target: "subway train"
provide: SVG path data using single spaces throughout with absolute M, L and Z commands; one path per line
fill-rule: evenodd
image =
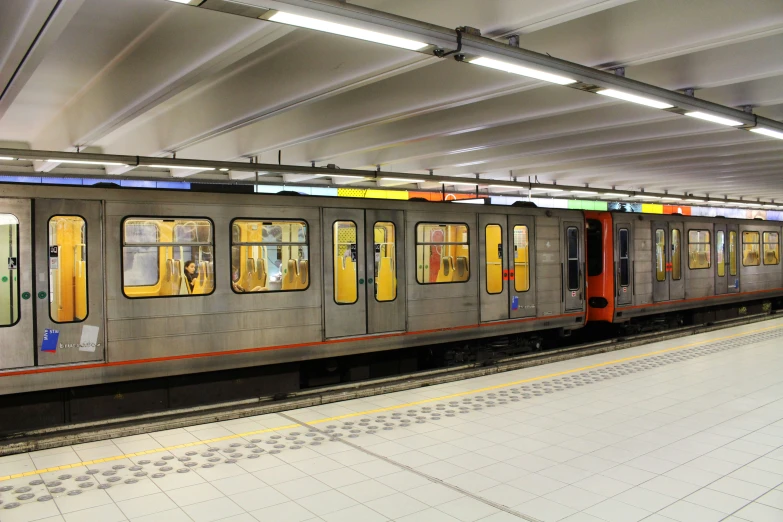
M 524 339 L 545 331 L 566 334 L 593 322 L 632 324 L 644 317 L 726 305 L 738 309 L 748 302 L 768 304 L 783 295 L 783 267 L 780 263 L 781 223 L 698 217 L 561 210 L 525 207 L 281 195 L 233 194 L 8 184 L 0 186 L 0 258 L 8 261 L 0 270 L 0 395 L 184 376 L 242 368 L 259 375 L 275 364 L 295 379 L 297 365 L 357 354 L 380 357 L 378 352 L 492 337 L 513 336 Z M 278 383 L 269 373 L 271 392 Z

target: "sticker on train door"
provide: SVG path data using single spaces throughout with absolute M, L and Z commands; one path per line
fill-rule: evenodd
M 52 329 L 45 329 L 44 331 L 41 349 L 42 352 L 56 352 L 59 336 L 60 331 Z
M 9 257 L 8 260 L 8 270 L 17 270 L 18 266 L 17 257 Z
M 571 293 L 571 297 L 576 297 L 576 291 L 572 291 Z
M 79 347 L 79 351 L 88 352 L 95 352 L 98 345 L 98 340 L 99 326 L 85 325 L 82 328 L 82 332 Z
M 518 310 L 519 306 L 519 297 L 517 296 L 513 296 L 512 298 L 511 309 L 514 310 Z
M 49 265 L 50 269 L 59 269 L 59 246 L 49 246 Z

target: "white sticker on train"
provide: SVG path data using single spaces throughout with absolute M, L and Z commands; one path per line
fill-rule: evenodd
M 82 328 L 82 332 L 79 347 L 79 351 L 90 352 L 95 352 L 98 345 L 97 342 L 98 340 L 99 326 L 84 325 Z

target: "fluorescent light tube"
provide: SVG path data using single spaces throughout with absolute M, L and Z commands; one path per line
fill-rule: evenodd
M 424 180 L 416 179 L 395 178 L 393 177 L 382 177 L 381 180 L 386 181 L 395 181 L 407 183 L 422 183 L 426 182 Z
M 689 112 L 684 115 L 699 119 L 716 123 L 728 126 L 740 126 L 744 124 L 738 121 L 706 113 L 696 111 L 694 112 Z
M 755 128 L 751 129 L 751 133 L 752 132 L 770 137 L 779 139 L 783 139 L 783 132 L 773 130 L 764 128 Z
M 227 168 L 220 168 L 219 171 L 224 172 L 226 172 L 230 170 Z
M 489 184 L 491 185 L 487 185 L 491 188 L 497 188 L 513 190 L 521 190 L 525 188 L 522 186 L 517 186 L 498 184 Z
M 15 158 L 11 157 L 0 156 L 0 160 L 5 161 L 11 161 L 15 160 Z
M 662 197 L 661 200 L 664 201 L 682 201 L 682 198 L 678 197 Z
M 279 11 L 272 16 L 267 20 L 271 21 L 334 34 L 368 41 L 414 51 L 420 50 L 428 46 L 428 44 L 364 29 L 293 14 Z
M 168 0 L 170 1 L 181 4 L 189 4 L 190 2 L 190 0 Z
M 554 193 L 559 192 L 563 192 L 563 189 L 551 188 L 534 187 L 529 189 L 532 191 L 537 191 Z
M 599 195 L 602 197 L 628 197 L 628 195 L 627 194 L 617 193 L 603 193 Z
M 144 167 L 166 169 L 176 169 L 189 170 L 208 171 L 212 171 L 216 168 L 208 167 L 183 166 L 173 165 L 143 165 Z
M 58 163 L 75 164 L 97 165 L 118 166 L 127 166 L 126 164 L 118 162 L 89 161 L 87 160 L 65 160 L 51 159 L 47 159 L 46 162 Z
M 641 199 L 652 200 L 660 199 L 661 198 L 657 196 L 643 195 L 634 195 L 633 198 Z
M 454 185 L 471 186 L 475 186 L 479 184 L 477 180 L 477 182 L 464 182 L 444 181 L 439 181 L 438 183 L 446 185 Z
M 704 203 L 707 201 L 700 199 L 689 198 L 684 200 L 686 202 Z
M 483 57 L 480 57 L 469 62 L 469 63 L 507 72 L 519 75 L 537 79 L 561 85 L 566 85 L 576 83 L 576 80 L 561 76 L 509 63 Z
M 584 190 L 571 190 L 573 191 L 569 191 L 573 194 L 593 195 L 597 195 L 598 193 L 594 191 Z
M 646 106 L 659 109 L 668 109 L 673 107 L 673 105 L 644 97 L 619 91 L 612 89 L 604 89 L 595 92 L 598 94 L 611 97 Z

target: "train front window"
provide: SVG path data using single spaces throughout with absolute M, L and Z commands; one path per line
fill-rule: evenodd
M 352 221 L 335 221 L 333 226 L 334 286 L 334 301 L 338 304 L 352 304 L 358 302 L 358 272 L 357 267 L 359 256 L 358 248 L 357 225 Z
M 19 268 L 18 245 L 18 233 L 19 223 L 17 218 L 11 214 L 0 214 L 0 261 L 0 309 L 0 327 L 14 326 L 19 320 L 19 283 L 18 272 Z
M 235 219 L 231 225 L 231 280 L 232 290 L 236 293 L 249 293 L 304 290 L 308 288 L 310 271 L 309 264 L 308 231 L 307 223 L 299 220 L 295 221 L 248 219 Z
M 494 224 L 490 224 L 485 227 L 485 236 L 486 288 L 487 294 L 500 294 L 503 290 L 503 252 L 502 229 L 500 225 Z
M 707 269 L 711 267 L 711 243 L 710 232 L 706 230 L 691 230 L 688 232 L 689 262 L 689 268 L 693 270 L 696 269 Z
M 760 257 L 760 232 L 743 232 L 742 236 L 743 248 L 743 266 L 759 266 L 761 262 Z
M 448 283 L 458 283 L 468 281 L 470 276 L 470 256 L 469 249 L 468 228 L 466 224 L 418 223 L 416 227 L 416 266 L 417 282 L 421 284 Z
M 721 230 L 716 232 L 716 249 L 717 267 L 718 277 L 725 277 L 725 232 Z
M 580 286 L 579 267 L 579 252 L 578 229 L 575 227 L 569 227 L 566 232 L 567 242 L 567 287 L 569 291 L 574 291 L 579 290 Z
M 629 247 L 629 229 L 619 229 L 619 256 L 620 266 L 619 283 L 621 287 L 627 287 L 630 283 L 630 270 Z
M 169 297 L 178 296 L 207 295 L 214 291 L 214 242 L 212 221 L 204 218 L 164 218 L 128 217 L 123 220 L 122 229 L 123 269 L 123 294 L 129 298 Z
M 671 229 L 671 247 L 672 256 L 671 258 L 672 270 L 671 279 L 677 281 L 682 278 L 682 265 L 681 260 L 682 254 L 681 237 L 681 233 L 679 229 Z
M 378 302 L 386 302 L 395 300 L 397 295 L 397 275 L 396 268 L 397 264 L 396 255 L 396 231 L 394 223 L 388 222 L 376 222 L 374 225 L 374 279 L 375 297 Z
M 729 272 L 730 276 L 737 276 L 737 232 L 733 231 L 729 231 Z
M 665 252 L 666 244 L 666 235 L 664 229 L 657 229 L 655 233 L 655 255 L 656 279 L 658 282 L 662 282 L 666 280 L 666 256 Z
M 48 251 L 49 275 L 50 319 L 57 323 L 81 322 L 86 319 L 88 312 L 88 266 L 87 259 L 86 226 L 84 219 L 78 216 L 53 216 L 48 223 Z
M 591 219 L 586 221 L 587 261 L 587 268 L 588 276 L 598 276 L 602 274 L 603 270 L 603 236 L 602 225 L 599 220 Z
M 776 232 L 763 232 L 764 262 L 765 265 L 778 265 L 780 261 L 780 257 L 779 234 Z
M 527 226 L 514 226 L 514 271 L 515 291 L 520 292 L 526 292 L 530 290 L 530 265 L 529 258 L 530 254 L 529 247 L 529 230 Z

